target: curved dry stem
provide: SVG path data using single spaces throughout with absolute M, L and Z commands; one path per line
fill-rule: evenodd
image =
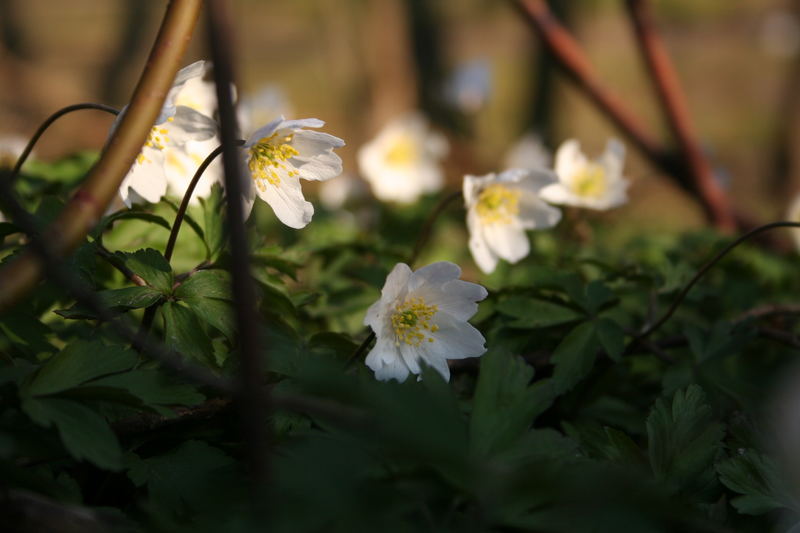
M 75 111 L 90 109 L 104 111 L 117 116 L 121 111 L 113 107 L 102 104 L 89 102 L 70 105 L 63 108 L 50 115 L 39 127 L 29 141 L 21 154 L 7 179 L 9 184 L 13 184 L 20 172 L 22 167 L 26 161 L 42 134 L 57 120 L 65 115 Z
M 165 250 L 164 257 L 169 262 L 172 256 L 182 222 L 194 191 L 199 181 L 204 173 L 213 161 L 217 157 L 222 153 L 223 147 L 219 146 L 209 154 L 196 171 L 185 193 L 177 212 Z M 244 145 L 245 140 L 236 141 L 238 146 Z
M 740 236 L 721 250 L 698 271 L 681 291 L 664 314 L 654 323 L 637 336 L 633 338 L 625 351 L 628 352 L 640 343 L 669 320 L 683 301 L 688 293 L 699 280 L 714 266 L 730 252 L 745 241 L 761 233 L 777 228 L 800 228 L 800 223 L 796 222 L 780 221 L 761 226 L 753 229 Z
M 105 211 L 141 149 L 158 115 L 180 65 L 203 4 L 202 0 L 172 0 L 169 4 L 146 67 L 135 90 L 127 111 L 110 139 L 104 152 L 87 176 L 86 180 L 51 226 L 44 231 L 43 238 L 57 257 L 63 257 L 72 251 L 95 225 Z M 26 251 L 0 270 L 0 313 L 19 302 L 35 285 L 45 272 L 42 258 L 31 250 Z

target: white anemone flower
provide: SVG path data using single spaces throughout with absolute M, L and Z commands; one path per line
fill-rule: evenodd
M 443 174 L 439 161 L 447 154 L 449 147 L 446 139 L 441 135 L 429 130 L 427 121 L 424 116 L 418 113 L 412 113 L 400 117 L 388 123 L 375 138 L 360 148 L 358 152 L 358 162 L 361 174 L 369 182 L 375 196 L 380 200 L 407 203 L 415 201 L 421 194 L 435 192 L 443 187 Z
M 539 135 L 535 133 L 526 133 L 509 149 L 504 158 L 504 167 L 507 169 L 519 168 L 524 169 L 530 169 L 549 168 L 551 164 L 551 154 L 544 145 Z
M 569 205 L 599 210 L 605 210 L 619 206 L 627 202 L 626 192 L 629 182 L 622 176 L 625 154 L 625 147 L 620 141 L 613 139 L 608 140 L 604 153 L 597 159 L 590 162 L 581 151 L 579 142 L 573 138 L 562 144 L 556 152 L 555 161 L 555 170 L 559 181 L 542 189 L 541 197 L 548 202 L 561 205 Z
M 487 297 L 487 290 L 479 285 L 458 279 L 461 273 L 460 267 L 450 262 L 441 261 L 413 271 L 404 263 L 397 264 L 389 274 L 382 289 L 381 298 L 368 309 L 363 323 L 371 327 L 376 336 L 376 343 L 366 358 L 365 364 L 374 371 L 377 379 L 386 381 L 392 379 L 402 382 L 411 374 L 421 374 L 421 362 L 433 367 L 448 381 L 450 374 L 447 360 L 481 356 L 486 351 L 484 336 L 466 321 L 478 311 L 477 302 Z
M 561 211 L 545 203 L 540 197 L 540 192 L 557 180 L 551 170 L 541 169 L 513 169 L 497 174 L 492 173 L 481 177 L 468 175 L 464 177 L 463 191 L 467 213 L 467 223 L 470 236 L 469 247 L 475 262 L 484 273 L 493 273 L 500 257 L 513 264 L 527 256 L 530 250 L 530 244 L 525 230 L 544 229 L 555 226 L 561 219 Z
M 314 206 L 305 200 L 299 180 L 325 181 L 342 173 L 342 160 L 332 149 L 344 146 L 344 141 L 330 134 L 304 129 L 322 127 L 325 123 L 318 119 L 286 120 L 281 117 L 254 132 L 246 141 L 244 153 L 246 164 L 255 187 L 249 187 L 251 202 L 253 193 L 269 204 L 280 221 L 291 228 L 301 229 L 310 222 L 314 212 Z
M 216 122 L 209 116 L 189 107 L 177 104 L 179 94 L 186 85 L 194 80 L 201 80 L 210 68 L 210 62 L 198 61 L 182 69 L 178 72 L 159 115 L 133 165 L 120 186 L 119 193 L 124 204 L 129 208 L 133 203 L 144 201 L 151 203 L 157 203 L 167 191 L 168 183 L 165 167 L 165 150 L 182 149 L 186 142 L 207 140 L 214 136 L 217 130 Z M 124 108 L 112 127 L 113 131 L 128 108 Z

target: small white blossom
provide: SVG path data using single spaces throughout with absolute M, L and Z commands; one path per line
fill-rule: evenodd
M 280 221 L 290 227 L 298 229 L 304 227 L 310 222 L 314 212 L 313 205 L 304 198 L 299 180 L 325 181 L 342 173 L 342 160 L 332 149 L 344 146 L 344 141 L 329 134 L 305 129 L 322 127 L 325 123 L 318 119 L 286 120 L 280 117 L 253 133 L 246 142 L 244 152 L 245 161 L 255 187 L 250 187 L 250 199 L 256 194 L 270 205 Z
M 559 181 L 542 189 L 540 194 L 543 199 L 553 204 L 577 206 L 591 209 L 604 210 L 617 207 L 627 202 L 626 190 L 629 183 L 622 175 L 625 153 L 625 146 L 616 139 L 610 139 L 607 143 L 605 151 L 597 160 L 589 161 L 581 151 L 578 140 L 571 139 L 563 143 L 556 152 L 555 161 L 555 170 Z
M 540 191 L 557 180 L 551 171 L 541 168 L 537 170 L 512 169 L 499 174 L 492 173 L 481 177 L 467 175 L 464 179 L 463 188 L 469 233 L 469 248 L 477 265 L 485 273 L 493 273 L 500 257 L 514 264 L 529 254 L 530 244 L 525 231 L 532 229 L 543 229 L 555 226 L 561 219 L 561 211 L 545 203 L 540 197 Z
M 442 261 L 424 267 L 414 272 L 404 263 L 397 264 L 387 277 L 380 299 L 368 309 L 364 323 L 371 327 L 376 336 L 376 342 L 365 362 L 379 380 L 395 379 L 402 383 L 410 373 L 421 374 L 421 361 L 434 368 L 448 381 L 450 374 L 447 360 L 481 356 L 486 350 L 484 336 L 466 321 L 477 312 L 477 302 L 487 297 L 487 290 L 479 285 L 458 279 L 461 273 L 460 268 L 453 263 Z
M 439 163 L 440 159 L 446 155 L 449 148 L 446 139 L 440 134 L 430 131 L 426 119 L 420 113 L 412 113 L 400 117 L 392 121 L 371 141 L 361 147 L 358 152 L 358 162 L 361 174 L 369 182 L 375 196 L 382 201 L 393 201 L 403 203 L 414 202 L 421 194 L 439 191 L 443 185 L 443 173 Z
M 504 158 L 504 168 L 509 169 L 517 168 L 520 169 L 532 169 L 549 168 L 551 164 L 551 154 L 544 145 L 539 135 L 535 133 L 526 133 L 509 149 Z
M 166 192 L 168 187 L 168 179 L 165 166 L 167 150 L 182 149 L 188 141 L 199 141 L 211 139 L 217 132 L 216 122 L 210 117 L 192 108 L 178 103 L 180 94 L 185 86 L 199 82 L 210 68 L 210 64 L 204 61 L 199 61 L 180 70 L 176 76 L 175 81 L 168 94 L 160 114 L 150 132 L 140 153 L 120 186 L 119 193 L 124 204 L 129 207 L 135 202 L 145 201 L 151 203 L 157 203 Z M 124 108 L 112 127 L 112 131 L 116 126 L 128 108 Z M 197 105 L 208 106 L 207 100 Z M 182 196 L 183 190 L 176 194 Z

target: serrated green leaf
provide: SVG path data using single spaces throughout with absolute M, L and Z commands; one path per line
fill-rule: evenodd
M 26 394 L 33 395 L 45 395 L 54 394 L 75 387 L 93 379 L 109 374 L 123 371 L 135 366 L 137 359 L 137 354 L 129 349 L 117 346 L 107 346 L 98 341 L 87 341 L 79 340 L 73 342 L 45 363 L 25 389 Z
M 122 311 L 131 309 L 147 307 L 156 303 L 164 296 L 159 290 L 146 286 L 142 287 L 137 286 L 118 289 L 114 289 L 101 291 L 96 294 L 104 306 L 117 311 Z M 79 304 L 76 304 L 67 309 L 56 310 L 55 313 L 67 319 L 97 319 L 97 315 L 93 310 Z
M 516 319 L 507 326 L 518 328 L 532 329 L 548 327 L 572 322 L 582 318 L 583 314 L 568 307 L 543 300 L 518 296 L 512 296 L 498 303 L 496 309 L 501 313 Z
M 77 460 L 86 460 L 100 468 L 110 470 L 120 470 L 122 454 L 118 440 L 105 419 L 95 411 L 76 401 L 58 398 L 36 398 L 28 397 L 23 400 L 22 409 L 34 422 L 45 427 L 55 425 L 65 448 Z
M 619 362 L 622 360 L 622 354 L 624 350 L 624 340 L 625 334 L 622 328 L 613 320 L 606 318 L 600 318 L 595 323 L 597 336 L 603 348 L 612 360 Z
M 731 503 L 741 514 L 760 515 L 779 508 L 792 508 L 792 498 L 785 480 L 781 478 L 777 464 L 769 457 L 752 449 L 740 450 L 738 454 L 717 464 L 716 469 L 720 476 L 720 481 L 731 490 L 742 495 L 732 499 Z
M 167 302 L 159 308 L 164 322 L 165 344 L 184 356 L 192 358 L 210 366 L 215 366 L 212 344 L 197 315 L 194 311 L 176 302 Z
M 212 187 L 211 191 L 208 197 L 199 199 L 203 210 L 204 233 L 205 237 L 206 245 L 209 251 L 209 259 L 214 261 L 225 243 L 225 237 L 223 220 L 224 214 L 224 192 L 220 184 L 216 183 Z
M 553 377 L 554 383 L 560 393 L 569 391 L 591 371 L 597 355 L 595 324 L 591 322 L 585 322 L 572 329 L 556 348 L 551 358 L 552 362 L 555 366 Z
M 172 270 L 169 264 L 160 252 L 151 248 L 141 249 L 131 253 L 125 252 L 115 252 L 131 271 L 143 278 L 149 285 L 161 291 L 166 294 L 172 292 L 173 276 Z
M 93 386 L 119 388 L 127 391 L 141 400 L 147 406 L 170 406 L 177 405 L 186 406 L 199 405 L 206 398 L 191 385 L 176 383 L 171 380 L 161 372 L 156 370 L 135 370 L 99 379 L 92 382 Z
M 622 465 L 640 465 L 645 466 L 647 463 L 647 458 L 642 450 L 626 433 L 610 427 L 605 427 L 604 430 L 608 440 L 608 444 L 606 448 L 607 457 L 612 461 Z
M 716 483 L 714 472 L 714 462 L 720 450 L 724 429 L 722 425 L 714 420 L 710 406 L 706 402 L 705 396 L 700 386 L 692 385 L 686 389 L 677 391 L 669 404 L 664 398 L 656 401 L 647 419 L 648 449 L 650 464 L 656 479 L 664 482 L 676 492 L 700 498 L 707 496 Z
M 187 279 L 176 289 L 175 294 L 178 298 L 185 299 L 212 298 L 224 300 L 232 300 L 230 274 L 225 270 L 213 269 L 211 270 L 201 270 L 194 273 Z

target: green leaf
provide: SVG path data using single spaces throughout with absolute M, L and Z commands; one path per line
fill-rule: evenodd
M 184 214 L 183 222 L 189 226 L 200 239 L 203 245 L 206 249 L 206 257 L 210 257 L 210 251 L 208 247 L 203 229 L 199 224 L 187 210 Z M 177 213 L 180 208 L 178 204 L 167 198 L 162 198 L 163 203 L 169 206 Z
M 222 488 L 230 491 L 235 476 L 236 462 L 222 451 L 201 441 L 189 440 L 167 454 L 147 459 L 141 459 L 131 454 L 127 458 L 127 475 L 135 485 L 140 487 L 146 485 L 151 501 L 158 502 L 159 506 L 180 515 L 187 511 L 198 511 L 213 503 L 219 496 L 216 492 Z M 207 489 L 215 486 L 215 490 Z
M 168 346 L 183 355 L 197 360 L 209 366 L 215 366 L 212 344 L 197 316 L 192 310 L 176 302 L 168 302 L 159 308 L 164 320 L 165 342 Z
M 610 427 L 605 427 L 604 430 L 608 440 L 608 444 L 606 448 L 607 457 L 614 462 L 623 465 L 647 465 L 647 459 L 644 453 L 641 449 L 626 433 Z
M 210 298 L 192 298 L 185 300 L 186 302 L 196 314 L 198 318 L 211 326 L 220 332 L 228 339 L 232 341 L 236 341 L 236 322 L 233 305 L 229 301 Z
M 751 449 L 743 449 L 736 455 L 717 464 L 716 469 L 720 476 L 721 482 L 731 490 L 742 495 L 732 499 L 731 503 L 741 514 L 760 515 L 778 508 L 792 508 L 792 498 L 785 481 L 781 478 L 777 464 L 769 457 Z
M 230 275 L 226 270 L 214 269 L 212 270 L 201 270 L 194 273 L 187 279 L 176 289 L 175 294 L 178 298 L 185 299 L 213 298 L 225 300 L 232 300 Z
M 555 366 L 553 377 L 554 383 L 560 394 L 570 390 L 591 371 L 597 354 L 595 326 L 593 322 L 585 322 L 573 328 L 556 348 L 551 358 L 552 362 Z
M 46 362 L 26 388 L 26 393 L 32 395 L 47 395 L 64 391 L 101 376 L 126 370 L 134 366 L 137 360 L 137 355 L 131 350 L 117 346 L 107 346 L 98 341 L 87 341 L 79 340 L 73 342 Z
M 225 237 L 223 220 L 224 214 L 224 192 L 220 184 L 216 183 L 212 186 L 210 195 L 206 198 L 199 198 L 203 211 L 204 230 L 206 245 L 209 251 L 209 259 L 214 260 L 225 243 Z
M 135 370 L 99 379 L 92 382 L 92 386 L 121 388 L 125 390 L 142 401 L 146 406 L 169 406 L 178 405 L 187 406 L 198 405 L 204 401 L 205 397 L 192 386 L 173 382 L 162 372 L 155 370 Z
M 120 289 L 114 289 L 101 291 L 96 294 L 104 306 L 117 311 L 121 311 L 138 308 L 144 308 L 154 304 L 160 300 L 163 296 L 161 292 L 151 287 L 134 286 Z M 67 319 L 94 319 L 98 318 L 95 312 L 79 304 L 76 304 L 68 309 L 55 310 L 55 313 Z
M 592 280 L 586 287 L 586 303 L 587 311 L 592 314 L 596 313 L 604 306 L 614 301 L 616 298 L 615 294 L 600 280 Z
M 55 425 L 65 448 L 77 460 L 86 460 L 100 468 L 110 470 L 120 470 L 122 455 L 120 445 L 106 420 L 95 411 L 76 401 L 58 398 L 28 398 L 23 399 L 22 409 L 34 422 L 45 427 Z
M 18 351 L 25 356 L 34 357 L 55 352 L 56 348 L 47 341 L 53 332 L 50 328 L 28 312 L 24 311 L 16 311 L 12 313 L 6 313 L 0 320 L 0 351 L 7 352 Z
M 622 360 L 622 354 L 624 350 L 624 340 L 625 334 L 622 328 L 613 320 L 606 318 L 600 318 L 595 322 L 597 336 L 603 348 L 612 360 L 619 362 Z
M 650 464 L 656 479 L 663 481 L 676 492 L 700 498 L 708 495 L 716 484 L 716 477 L 714 471 L 714 462 L 720 450 L 724 429 L 722 425 L 714 420 L 711 408 L 707 403 L 702 389 L 696 385 L 690 385 L 687 389 L 677 391 L 670 404 L 663 398 L 656 401 L 647 419 L 647 428 Z
M 169 264 L 160 252 L 151 248 L 141 249 L 131 253 L 123 252 L 116 252 L 130 270 L 141 277 L 151 286 L 166 294 L 172 292 L 173 276 L 172 270 Z
M 123 210 L 103 218 L 95 228 L 91 234 L 94 239 L 99 239 L 106 230 L 113 225 L 113 223 L 119 220 L 130 219 L 136 219 L 159 225 L 169 231 L 171 228 L 170 224 L 163 218 L 157 215 L 148 212 L 132 210 Z
M 572 322 L 582 318 L 583 314 L 568 307 L 544 300 L 529 298 L 521 296 L 512 296 L 497 304 L 497 310 L 501 313 L 516 319 L 508 324 L 508 326 L 517 328 L 532 329 L 548 327 Z

